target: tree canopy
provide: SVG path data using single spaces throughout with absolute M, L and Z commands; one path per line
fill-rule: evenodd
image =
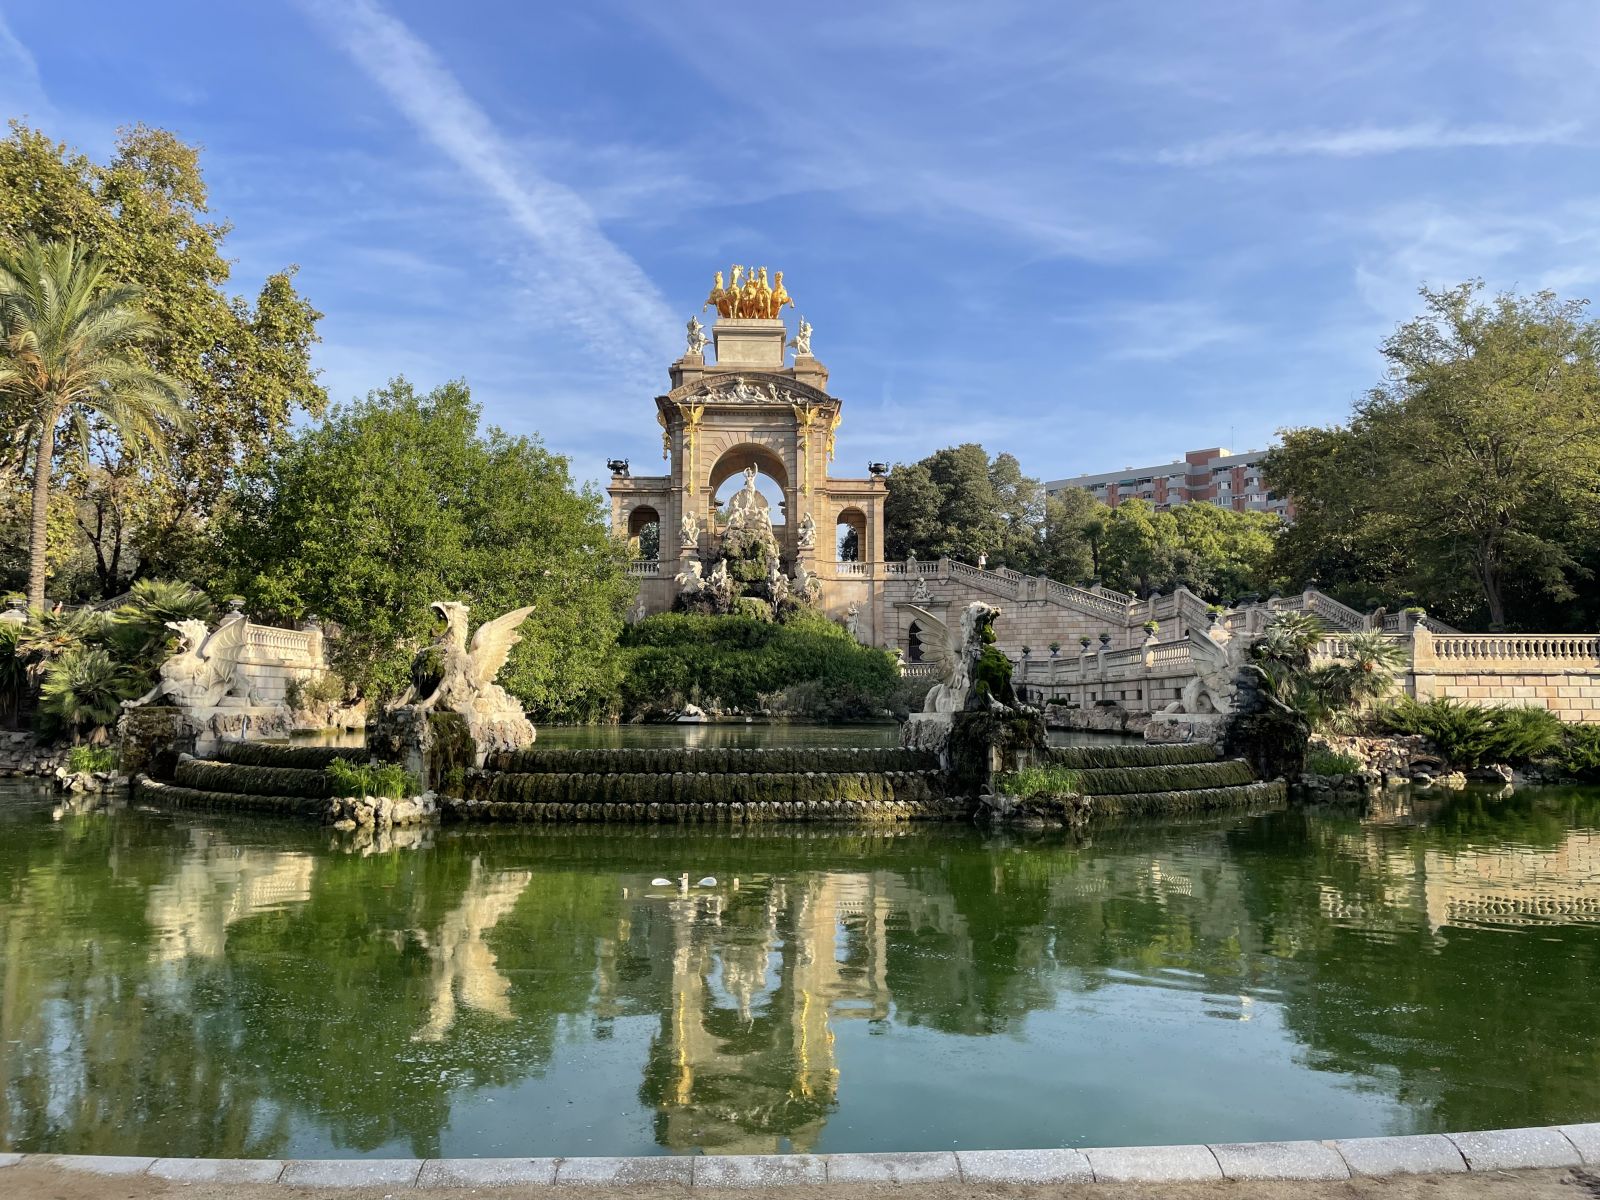
M 221 249 L 231 227 L 210 217 L 198 149 L 161 130 L 138 125 L 121 131 L 109 161 L 100 164 L 19 122 L 11 122 L 9 136 L 0 141 L 0 242 L 16 248 L 28 237 L 74 241 L 105 264 L 107 278 L 136 288 L 157 332 L 149 348 L 150 366 L 184 386 L 186 422 L 166 429 L 172 457 L 166 469 L 153 470 L 107 425 L 93 423 L 58 447 L 65 488 L 51 517 L 52 563 L 63 595 L 119 595 L 133 578 L 192 571 L 203 524 L 235 465 L 272 449 L 299 413 L 320 414 L 327 400 L 308 359 L 320 314 L 295 291 L 293 266 L 268 276 L 252 301 L 226 292 L 231 268 Z M 0 485 L 13 498 L 22 485 L 15 425 L 0 421 Z M 0 520 L 0 569 L 16 572 L 27 527 L 16 519 Z
M 982 446 L 971 443 L 941 450 L 914 464 L 896 464 L 889 474 L 885 516 L 885 545 L 890 559 L 951 557 L 972 563 L 984 553 L 989 564 L 1078 584 L 1095 578 L 1114 588 L 1143 596 L 1182 585 L 1211 600 L 1267 590 L 1272 579 L 1274 547 L 1281 521 L 1270 513 L 1240 512 L 1198 502 L 1159 512 L 1138 498 L 1110 508 L 1078 488 L 1047 497 L 1039 481 L 1023 474 L 1015 456 L 1003 453 L 991 459 Z
M 1600 616 L 1589 582 L 1600 560 L 1600 326 L 1586 316 L 1586 303 L 1539 292 L 1527 297 L 1507 292 L 1483 303 L 1481 281 L 1422 293 L 1424 312 L 1398 329 L 1381 347 L 1388 366 L 1385 379 L 1357 404 L 1345 427 L 1288 431 L 1263 466 L 1270 486 L 1295 498 L 1296 521 L 1283 540 L 1282 563 L 1287 573 L 1315 574 L 1320 583 L 1361 603 L 1371 591 L 1418 601 L 1447 620 L 1497 629 L 1591 626 Z
M 449 383 L 423 395 L 401 378 L 298 434 L 276 454 L 243 470 L 216 525 L 223 583 L 246 596 L 253 616 L 291 622 L 313 615 L 340 627 L 329 648 L 337 670 L 376 700 L 404 687 L 412 655 L 431 637 L 430 602 L 443 598 L 467 602 L 474 624 L 524 604 L 536 606 L 499 682 L 542 717 L 583 718 L 612 702 L 620 675 L 614 647 L 635 588 L 626 573 L 627 545 L 610 537 L 601 497 L 591 489 L 574 490 L 566 459 L 549 452 L 534 438 L 478 431 L 479 411 L 464 383 Z

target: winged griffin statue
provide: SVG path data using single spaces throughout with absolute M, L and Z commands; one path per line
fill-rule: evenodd
M 242 614 L 234 613 L 223 619 L 215 630 L 209 630 L 205 622 L 197 619 L 169 621 L 164 624 L 180 636 L 179 650 L 160 666 L 158 683 L 142 697 L 122 702 L 125 708 L 146 706 L 164 698 L 184 708 L 216 708 L 230 697 L 242 704 L 252 704 L 255 698 L 237 668 L 245 646 L 248 622 Z
M 951 629 L 945 622 L 927 610 L 914 604 L 907 606 L 927 633 L 922 642 L 925 661 L 932 662 L 941 680 L 927 693 L 923 713 L 955 713 L 969 707 L 976 698 L 980 706 L 1014 707 L 1016 703 L 1009 676 L 1009 662 L 992 647 L 994 620 L 1002 614 L 1001 608 L 974 601 L 963 610 L 959 631 Z M 1006 663 L 1003 678 L 989 678 L 986 666 L 990 656 Z
M 468 646 L 468 606 L 457 602 L 435 602 L 430 606 L 440 624 L 438 635 L 413 661 L 410 685 L 390 708 L 412 707 L 421 714 L 435 709 L 462 714 L 478 747 L 525 745 L 534 740 L 534 732 L 519 703 L 494 681 L 513 648 L 521 639 L 519 628 L 533 610 L 533 606 L 521 607 L 480 625 Z

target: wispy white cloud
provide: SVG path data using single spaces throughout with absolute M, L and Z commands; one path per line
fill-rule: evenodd
M 1574 141 L 1580 130 L 1576 123 L 1529 126 L 1494 124 L 1451 126 L 1437 121 L 1395 126 L 1372 125 L 1340 130 L 1312 130 L 1280 133 L 1250 132 L 1221 135 L 1158 151 L 1145 157 L 1163 165 L 1201 167 L 1234 161 L 1280 157 L 1324 157 L 1351 158 L 1407 152 L 1471 148 L 1494 148 L 1560 144 Z
M 501 207 L 528 244 L 523 283 L 537 313 L 569 323 L 602 357 L 602 365 L 633 377 L 647 376 L 653 381 L 669 352 L 676 321 L 655 285 L 632 258 L 604 234 L 592 208 L 573 189 L 542 174 L 500 132 L 428 46 L 374 0 L 349 0 L 339 5 L 299 0 L 301 9 L 372 79 L 407 120 Z M 602 312 L 593 304 L 574 304 L 571 297 L 589 293 L 594 278 L 606 279 L 611 299 Z
M 1109 359 L 1128 361 L 1172 361 L 1214 346 L 1242 341 L 1253 333 L 1251 326 L 1225 316 L 1215 304 L 1201 300 L 1171 300 L 1115 303 L 1079 313 L 1063 314 L 1059 319 L 1063 324 L 1081 326 L 1094 331 L 1100 352 Z
M 48 108 L 48 101 L 36 60 L 30 51 L 14 34 L 0 12 L 0 103 L 14 111 L 23 108 L 41 106 Z

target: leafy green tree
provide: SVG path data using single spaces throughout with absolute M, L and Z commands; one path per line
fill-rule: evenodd
M 1265 464 L 1270 487 L 1293 495 L 1300 518 L 1312 522 L 1287 543 L 1296 565 L 1352 548 L 1433 610 L 1459 620 L 1483 619 L 1493 630 L 1507 627 L 1512 601 L 1523 615 L 1576 600 L 1591 620 L 1596 608 L 1579 597 L 1579 585 L 1593 574 L 1600 512 L 1600 325 L 1586 317 L 1584 301 L 1562 301 L 1552 293 L 1502 294 L 1483 304 L 1481 281 L 1472 281 L 1443 291 L 1422 290 L 1424 313 L 1397 330 L 1381 348 L 1388 365 L 1387 378 L 1356 405 L 1348 429 L 1287 435 L 1285 449 Z M 1318 449 L 1340 451 L 1340 468 L 1309 461 Z
M 1038 572 L 1041 560 L 1041 540 L 1045 523 L 1045 496 L 1042 484 L 1036 479 L 1024 475 L 1017 459 L 1011 453 L 1000 453 L 989 464 L 989 479 L 1001 525 L 998 541 L 988 549 L 989 561 L 996 566 L 1004 566 L 1027 573 Z
M 566 460 L 547 451 L 536 439 L 478 432 L 479 411 L 463 382 L 449 383 L 423 395 L 400 378 L 361 401 L 334 409 L 325 421 L 302 432 L 280 453 L 243 471 L 216 526 L 224 581 L 264 617 L 292 622 L 314 614 L 337 627 L 329 649 L 339 673 L 377 700 L 403 689 L 413 653 L 430 638 L 432 600 L 460 599 L 482 620 L 522 605 L 536 606 L 499 681 L 528 707 L 543 716 L 588 717 L 611 703 L 620 671 L 613 647 L 635 589 L 626 572 L 627 546 L 609 535 L 601 499 L 592 489 L 574 490 Z
M 1237 511 L 1210 504 L 1192 502 L 1172 509 L 1176 540 L 1189 561 L 1188 576 L 1177 581 L 1208 599 L 1230 600 L 1249 592 L 1262 590 L 1272 574 L 1274 553 L 1282 522 L 1274 513 Z
M 890 561 L 900 561 L 914 555 L 925 558 L 934 556 L 930 551 L 938 536 L 938 516 L 942 501 L 940 491 L 925 463 L 894 464 L 887 477 L 887 494 L 884 506 L 885 530 L 885 553 Z
M 142 348 L 154 337 L 156 323 L 140 306 L 138 288 L 109 280 L 106 264 L 69 241 L 47 242 L 29 237 L 19 248 L 0 255 L 0 338 L 4 338 L 0 368 L 0 404 L 32 450 L 33 474 L 27 595 L 30 608 L 43 609 L 47 567 L 47 523 L 58 431 L 65 421 L 81 429 L 92 419 L 104 423 L 132 453 L 164 445 L 166 427 L 184 424 L 182 383 L 149 367 Z
M 929 557 L 952 557 L 973 563 L 980 554 L 997 554 L 1005 539 L 1006 525 L 1000 511 L 1000 501 L 991 478 L 989 457 L 981 446 L 974 442 L 937 451 L 923 461 L 940 496 L 934 540 L 927 548 Z
M 154 333 L 146 348 L 152 368 L 184 385 L 186 422 L 162 421 L 170 450 L 165 469 L 156 470 L 112 428 L 93 421 L 70 433 L 59 514 L 52 512 L 52 552 L 62 564 L 87 545 L 86 575 L 101 597 L 117 596 L 133 578 L 197 572 L 204 521 L 236 465 L 273 449 L 299 413 L 320 414 L 327 400 L 308 359 L 320 314 L 295 292 L 292 267 L 268 276 L 252 301 L 226 293 L 231 268 L 222 247 L 231 227 L 210 218 L 198 150 L 165 131 L 138 126 L 121 131 L 110 159 L 100 164 L 16 121 L 0 144 L 0 246 L 18 247 L 29 238 L 74 239 L 105 264 L 108 276 L 138 288 Z M 14 477 L 18 446 L 0 434 L 0 486 L 5 486 L 7 459 Z M 0 544 L 0 566 L 10 556 Z
M 1033 570 L 1038 554 L 1039 525 L 1042 518 L 1042 490 L 1037 480 L 1024 476 L 1015 457 L 1002 453 L 992 463 L 981 445 L 969 443 L 939 450 L 915 464 L 896 464 L 887 477 L 888 495 L 885 505 L 885 543 L 889 559 L 952 557 L 974 563 L 980 554 L 987 555 L 992 565 Z
M 1185 559 L 1178 541 L 1177 522 L 1171 513 L 1158 512 L 1146 500 L 1135 498 L 1121 501 L 1106 517 L 1100 558 L 1104 581 L 1110 587 L 1142 596 L 1169 590 L 1179 581 Z
M 1363 612 L 1382 604 L 1404 604 L 1416 601 L 1400 517 L 1381 506 L 1381 496 L 1373 484 L 1382 450 L 1369 435 L 1348 427 L 1313 428 L 1282 430 L 1280 443 L 1267 454 L 1261 469 L 1274 491 L 1294 498 L 1294 520 L 1284 527 L 1276 543 L 1271 570 L 1289 589 L 1299 589 L 1312 579 L 1323 590 Z M 1429 606 L 1440 612 L 1447 606 L 1453 614 L 1460 605 L 1441 605 L 1438 593 L 1429 597 Z
M 1080 583 L 1099 575 L 1098 549 L 1108 509 L 1085 490 L 1074 488 L 1047 498 L 1044 504 L 1043 528 L 1038 552 L 1040 572 L 1057 581 L 1072 584 Z

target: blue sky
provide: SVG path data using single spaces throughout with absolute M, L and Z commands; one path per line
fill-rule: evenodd
M 1199 445 L 1262 446 L 1281 425 L 1336 421 L 1381 372 L 1377 343 L 1417 308 L 1416 287 L 1482 276 L 1493 286 L 1600 292 L 1600 204 L 1591 125 L 1600 82 L 1600 7 L 1590 3 L 1109 3 L 520 4 L 341 1 L 139 5 L 0 0 L 0 107 L 99 157 L 121 124 L 144 120 L 203 144 L 214 209 L 231 220 L 239 291 L 289 262 L 325 318 L 316 360 L 335 399 L 350 398 L 401 372 L 422 385 L 465 376 L 492 421 L 571 455 L 579 478 L 600 478 L 610 454 L 652 471 L 660 456 L 652 403 L 715 270 L 733 261 L 781 267 L 846 407 L 836 473 L 861 474 L 867 459 L 909 460 L 959 440 L 1012 451 L 1041 478 L 1159 460 Z

